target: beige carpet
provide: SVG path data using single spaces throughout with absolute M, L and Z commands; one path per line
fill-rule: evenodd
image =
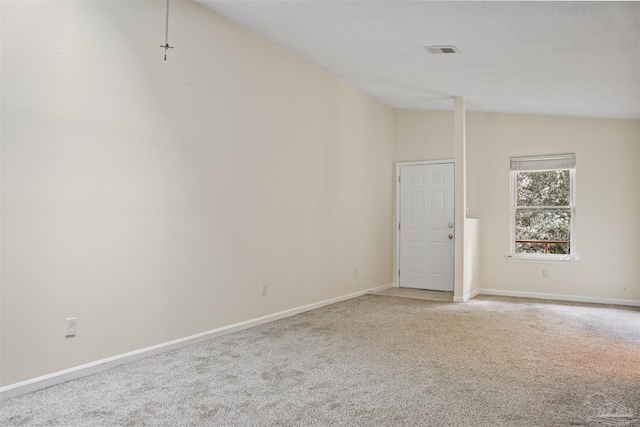
M 0 403 L 0 425 L 273 425 L 292 426 L 315 425 L 516 426 L 639 425 L 640 413 L 640 311 L 631 308 L 562 303 L 484 296 L 462 304 L 373 295 L 365 296 L 128 364 L 88 377 Z

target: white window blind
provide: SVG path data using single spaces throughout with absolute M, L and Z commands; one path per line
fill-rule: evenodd
M 558 155 L 546 155 L 523 157 L 514 157 L 510 159 L 510 169 L 513 171 L 540 171 L 566 169 L 574 169 L 576 166 L 576 158 L 575 154 L 560 154 Z

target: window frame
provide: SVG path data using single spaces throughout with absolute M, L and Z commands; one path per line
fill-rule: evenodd
M 516 170 L 510 170 L 510 202 L 511 206 L 510 223 L 510 253 L 509 258 L 513 259 L 532 260 L 567 261 L 573 261 L 577 260 L 576 251 L 575 226 L 576 212 L 575 191 L 576 171 L 576 167 L 560 167 L 552 169 L 538 169 Z M 569 254 L 521 253 L 523 252 L 516 253 L 516 232 L 515 228 L 516 217 L 516 213 L 518 209 L 517 202 L 517 174 L 520 172 L 533 172 L 556 171 L 559 170 L 569 170 L 569 195 L 570 199 L 568 208 L 570 213 L 570 233 Z M 566 206 L 527 206 L 526 209 L 540 210 L 542 212 L 559 208 L 566 209 Z

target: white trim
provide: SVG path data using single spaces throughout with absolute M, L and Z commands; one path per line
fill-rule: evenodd
M 216 337 L 239 331 L 270 322 L 292 316 L 328 305 L 354 298 L 373 292 L 377 292 L 390 288 L 392 284 L 384 285 L 338 297 L 290 309 L 253 319 L 222 327 L 212 330 L 167 342 L 85 364 L 6 386 L 0 388 L 0 400 L 5 400 L 20 395 L 97 373 L 114 367 L 123 364 L 147 357 L 190 345 Z
M 478 292 L 482 295 L 509 296 L 513 297 L 565 301 L 602 304 L 619 305 L 640 307 L 640 301 L 636 300 L 615 299 L 570 295 L 552 294 L 528 292 L 502 290 L 494 289 L 482 289 Z
M 398 166 L 408 166 L 423 165 L 442 164 L 455 163 L 455 159 L 439 159 L 435 160 L 414 161 L 400 162 L 396 162 L 396 170 L 398 170 Z
M 513 262 L 536 263 L 540 263 L 547 264 L 545 263 L 566 264 L 576 264 L 581 262 L 578 258 L 568 258 L 564 259 L 559 257 L 525 256 L 506 256 L 507 262 Z
M 399 228 L 400 220 L 400 168 L 403 166 L 415 166 L 441 164 L 453 164 L 455 169 L 455 159 L 440 159 L 436 160 L 415 161 L 401 162 L 396 162 L 395 195 L 396 202 L 395 215 L 395 258 L 393 287 L 400 287 L 399 273 L 400 271 L 400 232 Z M 454 212 L 455 210 L 455 201 L 454 203 Z M 455 268 L 455 259 L 454 261 L 454 270 Z
M 476 290 L 462 297 L 455 297 L 453 298 L 453 302 L 458 303 L 462 303 L 466 302 L 475 297 L 481 293 L 481 290 Z

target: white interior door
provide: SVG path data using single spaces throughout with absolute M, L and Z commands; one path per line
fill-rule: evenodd
M 399 236 L 399 286 L 444 291 L 454 291 L 454 166 L 451 162 L 442 164 L 400 165 Z

